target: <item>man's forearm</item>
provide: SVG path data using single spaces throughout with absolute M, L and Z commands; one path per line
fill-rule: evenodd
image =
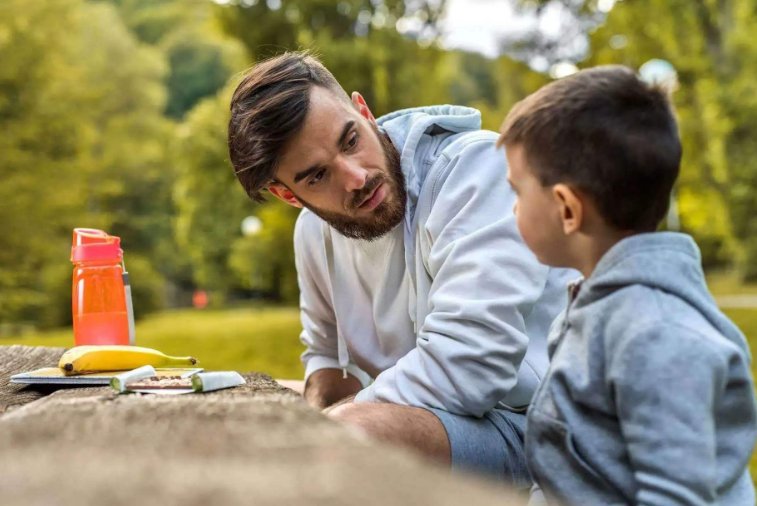
M 310 405 L 319 409 L 325 408 L 349 396 L 353 395 L 361 390 L 362 386 L 359 380 L 350 374 L 344 379 L 342 369 L 321 369 L 310 375 L 304 389 L 304 397 Z

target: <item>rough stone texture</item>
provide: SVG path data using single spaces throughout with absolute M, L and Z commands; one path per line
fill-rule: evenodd
M 337 424 L 307 406 L 300 397 L 264 375 L 248 373 L 246 386 L 212 393 L 174 396 L 116 395 L 107 388 L 33 389 L 8 384 L 9 374 L 56 364 L 62 348 L 0 347 L 0 504 L 11 506 L 112 504 L 116 505 L 153 504 L 201 505 L 341 505 L 418 504 L 453 505 L 524 504 L 525 500 L 489 482 L 448 472 L 410 453 L 371 441 Z
M 15 407 L 20 406 L 40 398 L 56 389 L 42 386 L 29 387 L 10 383 L 10 376 L 19 373 L 43 367 L 57 366 L 58 361 L 65 348 L 41 347 L 34 347 L 16 345 L 12 346 L 0 346 L 0 414 Z

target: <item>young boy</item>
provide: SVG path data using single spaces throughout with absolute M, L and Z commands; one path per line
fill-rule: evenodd
M 683 234 L 654 231 L 666 212 L 673 183 L 678 175 L 681 151 L 676 123 L 665 93 L 639 80 L 631 70 L 615 65 L 586 70 L 547 85 L 515 106 L 503 124 L 499 144 L 507 147 L 508 177 L 517 194 L 517 224 L 527 245 L 543 263 L 552 266 L 577 268 L 585 278 L 569 288 L 569 306 L 553 325 L 550 337 L 551 366 L 528 409 L 526 451 L 531 474 L 549 501 L 580 505 L 619 504 L 754 505 L 754 487 L 746 469 L 755 441 L 755 407 L 748 346 L 742 333 L 719 311 L 706 286 L 698 249 L 691 238 Z

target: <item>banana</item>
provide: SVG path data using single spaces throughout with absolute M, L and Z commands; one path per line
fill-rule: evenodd
M 90 372 L 106 371 L 129 370 L 148 365 L 155 367 L 188 366 L 195 365 L 198 361 L 192 357 L 178 357 L 166 355 L 159 351 L 149 348 L 125 345 L 86 345 L 74 347 L 66 351 L 61 357 L 58 365 L 66 375 L 84 374 Z

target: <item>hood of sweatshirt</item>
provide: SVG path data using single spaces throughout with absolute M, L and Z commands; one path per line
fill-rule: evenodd
M 424 134 L 433 134 L 442 131 L 457 133 L 480 130 L 481 126 L 481 116 L 479 111 L 469 107 L 449 105 L 439 105 L 406 109 L 393 112 L 377 119 L 378 127 L 387 134 L 400 155 L 401 166 L 405 179 L 407 190 L 408 216 L 413 216 L 422 185 L 428 173 L 429 165 L 423 162 L 428 155 L 429 142 L 424 142 Z
M 707 287 L 701 264 L 701 256 L 698 248 L 692 238 L 684 234 L 669 232 L 655 232 L 629 236 L 613 246 L 601 259 L 590 277 L 583 282 L 574 303 L 574 309 L 589 305 L 617 290 L 630 285 L 643 285 L 676 296 L 695 308 L 719 332 L 749 355 L 749 350 L 741 332 L 718 308 Z

